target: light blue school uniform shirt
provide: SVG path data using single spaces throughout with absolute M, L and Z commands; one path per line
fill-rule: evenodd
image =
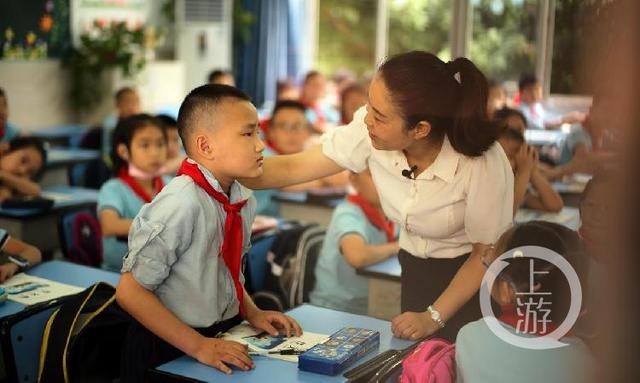
M 8 122 L 5 125 L 5 130 L 4 135 L 0 140 L 0 142 L 8 142 L 19 135 L 20 132 L 18 128 L 14 125 Z
M 274 217 L 280 217 L 280 203 L 272 199 L 278 193 L 278 189 L 267 189 L 263 190 L 257 190 L 253 192 L 257 203 L 256 215 L 264 215 Z M 274 151 L 267 147 L 263 150 L 263 155 L 265 158 L 277 155 Z
M 124 219 L 134 219 L 145 203 L 128 185 L 118 178 L 112 178 L 103 184 L 99 192 L 97 208 L 98 212 L 108 208 L 114 210 Z M 122 260 L 128 249 L 126 240 L 119 240 L 115 237 L 103 237 L 103 268 L 112 271 L 118 272 L 122 266 Z M 162 180 L 165 185 L 172 179 L 165 175 Z
M 463 326 L 457 336 L 456 345 L 457 382 L 486 383 L 514 382 L 523 383 L 585 383 L 594 381 L 596 374 L 596 362 L 584 342 L 576 337 L 566 337 L 560 340 L 568 345 L 560 348 L 543 350 L 533 350 L 521 348 L 510 344 L 497 337 L 489 328 L 484 320 L 482 319 Z M 520 336 L 512 326 L 504 325 L 506 329 L 515 335 Z
M 541 103 L 538 102 L 532 105 L 527 103 L 522 103 L 516 108 L 525 116 L 527 123 L 527 129 L 545 130 L 545 123 L 546 113 Z
M 589 135 L 582 126 L 576 126 L 565 138 L 562 143 L 560 152 L 560 156 L 558 160 L 558 165 L 563 165 L 571 161 L 573 157 L 576 147 L 580 144 L 584 144 L 589 152 L 592 150 L 592 141 Z
M 372 225 L 361 209 L 353 203 L 343 202 L 336 207 L 326 234 L 318 261 L 315 270 L 316 284 L 310 295 L 311 304 L 332 308 L 337 310 L 366 315 L 368 307 L 368 279 L 356 274 L 356 270 L 350 265 L 346 261 L 340 250 L 340 241 L 346 234 L 355 234 L 361 236 L 369 245 L 379 245 L 387 242 L 386 233 Z
M 326 104 L 320 104 L 318 107 L 323 115 L 326 123 L 334 125 L 338 124 L 340 121 L 340 114 L 333 106 Z M 306 119 L 313 125 L 317 123 L 319 116 L 315 110 L 311 108 L 307 108 L 305 112 Z
M 220 252 L 224 239 L 224 228 L 226 217 L 224 207 L 210 196 L 189 177 L 184 175 L 175 178 L 157 195 L 151 203 L 144 206 L 134 220 L 129 235 L 129 251 L 123 262 L 122 272 L 131 272 L 135 280 L 144 287 L 155 294 L 165 307 L 190 327 L 208 327 L 217 322 L 232 318 L 239 313 L 239 304 L 231 275 Z M 255 200 L 251 195 L 251 191 L 235 181 L 230 188 L 230 203 L 236 203 L 244 199 L 248 200 L 241 210 L 243 237 L 242 255 L 246 254 L 250 247 L 251 228 L 255 215 Z M 222 192 L 220 185 L 211 172 L 198 165 L 210 185 L 216 190 Z M 244 276 L 240 272 L 240 282 L 244 284 Z

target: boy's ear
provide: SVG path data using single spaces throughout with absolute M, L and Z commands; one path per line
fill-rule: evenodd
M 130 161 L 129 152 L 125 144 L 122 143 L 117 145 L 116 150 L 118 156 L 128 162 Z
M 195 139 L 195 148 L 198 153 L 203 157 L 209 160 L 215 159 L 214 149 L 212 145 L 208 136 L 203 134 L 196 134 Z

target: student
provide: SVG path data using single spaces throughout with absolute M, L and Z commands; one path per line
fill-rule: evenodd
M 160 191 L 168 180 L 161 177 L 161 171 L 166 162 L 167 150 L 167 134 L 159 122 L 150 115 L 140 114 L 123 119 L 114 130 L 112 155 L 115 177 L 105 183 L 100 189 L 97 208 L 103 236 L 104 259 L 103 268 L 114 271 L 119 271 L 122 266 L 122 259 L 127 251 L 127 244 L 126 240 L 132 221 L 144 204 L 149 203 Z
M 398 242 L 394 240 L 396 232 L 394 224 L 385 217 L 370 172 L 367 170 L 358 174 L 352 173 L 350 177 L 351 184 L 357 193 L 349 195 L 346 201 L 336 207 L 327 231 L 315 271 L 316 284 L 309 297 L 312 304 L 349 312 L 366 315 L 368 306 L 368 285 L 367 278 L 357 275 L 356 270 L 382 261 L 397 254 L 399 250 Z
M 14 275 L 25 270 L 34 265 L 40 263 L 42 259 L 40 250 L 33 246 L 19 240 L 10 237 L 8 233 L 5 229 L 0 228 L 0 251 L 7 255 L 8 262 L 0 265 L 0 283 L 4 283 Z
M 275 336 L 280 329 L 288 335 L 301 335 L 301 330 L 296 321 L 280 313 L 258 309 L 242 286 L 241 257 L 249 249 L 252 222 L 255 215 L 255 204 L 250 191 L 234 180 L 238 177 L 256 177 L 262 173 L 262 152 L 264 145 L 259 138 L 257 113 L 248 96 L 238 89 L 223 85 L 205 85 L 192 90 L 181 105 L 178 121 L 181 139 L 188 156 L 178 174 L 153 202 L 142 209 L 134 221 L 130 234 L 130 249 L 125 259 L 116 296 L 118 303 L 137 320 L 128 331 L 123 358 L 122 383 L 141 382 L 147 369 L 185 354 L 230 375 L 232 365 L 245 371 L 254 367 L 246 346 L 213 337 L 240 322 L 239 314 L 253 326 Z
M 542 104 L 542 87 L 535 75 L 527 74 L 523 74 L 519 81 L 519 91 L 520 103 L 518 108 L 525 116 L 528 123 L 528 128 L 541 130 L 546 129 L 555 129 L 559 128 L 566 123 L 570 124 L 582 122 L 585 119 L 583 113 L 577 112 L 572 112 L 560 118 L 553 119 L 548 116 Z
M 208 77 L 208 84 L 219 84 L 233 86 L 235 87 L 235 80 L 231 71 L 220 69 L 216 69 L 211 71 Z
M 502 340 L 489 327 L 483 319 L 465 325 L 460 331 L 456 341 L 457 382 L 519 382 L 523 383 L 532 382 L 591 382 L 596 380 L 596 363 L 584 342 L 570 332 L 559 340 L 567 345 L 553 349 L 535 350 L 518 347 Z M 492 299 L 500 306 L 500 315 L 496 317 L 505 330 L 517 337 L 534 337 L 544 335 L 554 330 L 563 322 L 568 312 L 571 298 L 566 278 L 559 268 L 546 261 L 529 257 L 525 254 L 521 257 L 512 258 L 497 277 L 491 292 Z M 485 264 L 492 262 L 498 255 L 522 246 L 540 246 L 558 253 L 572 266 L 582 282 L 586 276 L 586 266 L 576 233 L 560 225 L 548 222 L 532 221 L 511 228 L 502 235 L 496 244 L 495 251 L 491 248 L 482 259 Z M 525 327 L 525 316 L 530 314 L 529 310 L 537 308 L 519 309 L 515 294 L 532 290 L 551 293 L 546 299 L 549 304 L 534 312 L 537 317 L 552 320 L 546 326 L 542 325 Z M 530 271 L 531 259 L 537 272 L 532 283 Z M 551 310 L 545 314 L 546 309 Z
M 369 104 L 357 111 L 352 122 L 347 126 L 329 130 L 323 137 L 322 144 L 298 154 L 266 158 L 263 175 L 258 178 L 242 180 L 248 187 L 256 189 L 282 187 L 328 176 L 346 169 L 357 172 L 370 168 L 385 214 L 401 227 L 399 260 L 402 268 L 401 314 L 392 320 L 392 331 L 395 336 L 414 340 L 431 335 L 453 340 L 461 326 L 482 316 L 476 295 L 484 272 L 478 260 L 484 249 L 513 223 L 513 172 L 503 150 L 497 142 L 498 130 L 486 117 L 487 85 L 485 77 L 471 61 L 462 57 L 446 63 L 433 54 L 421 50 L 390 56 L 380 67 L 369 88 Z
M 0 202 L 14 196 L 38 196 L 41 192 L 41 186 L 32 180 L 37 178 L 41 172 L 46 162 L 46 153 L 43 143 L 39 138 L 22 136 L 24 137 L 17 137 L 10 141 L 8 147 L 5 152 L 0 154 Z
M 563 208 L 564 204 L 562 199 L 558 192 L 554 190 L 552 186 L 542 172 L 540 168 L 536 149 L 526 144 L 523 134 L 526 124 L 525 118 L 519 111 L 508 108 L 504 108 L 494 113 L 495 121 L 501 132 L 498 140 L 510 161 L 514 174 L 514 215 L 521 206 L 545 211 L 558 212 Z M 529 184 L 534 190 L 529 190 Z
M 506 92 L 502 84 L 492 79 L 488 80 L 489 91 L 488 95 L 487 112 L 489 118 L 493 119 L 496 111 L 506 107 Z
M 344 89 L 341 94 L 340 110 L 341 114 L 341 123 L 346 125 L 353 120 L 353 116 L 358 109 L 366 104 L 367 100 L 367 96 L 365 88 L 357 84 L 352 84 Z
M 119 122 L 120 120 L 133 115 L 141 113 L 141 106 L 140 97 L 136 89 L 129 87 L 122 87 L 114 94 L 114 100 L 116 109 L 115 113 L 108 116 L 103 123 L 103 156 L 108 159 L 112 146 L 111 140 L 113 130 Z
M 173 117 L 163 114 L 155 116 L 164 127 L 167 133 L 167 162 L 164 167 L 162 173 L 171 176 L 175 175 L 185 157 L 177 127 L 177 122 Z
M 279 80 L 276 85 L 276 102 L 281 101 L 290 100 L 292 101 L 299 100 L 300 96 L 300 91 L 293 81 L 287 79 L 285 80 Z
M 319 71 L 309 71 L 305 77 L 302 88 L 300 101 L 307 107 L 307 118 L 317 132 L 324 132 L 327 125 L 336 125 L 339 121 L 339 114 L 333 107 L 324 103 L 323 100 L 326 95 L 327 89 L 326 79 Z
M 603 165 L 617 157 L 611 150 L 613 143 L 611 129 L 612 119 L 609 112 L 612 106 L 602 96 L 595 96 L 588 114 L 584 122 L 573 129 L 562 142 L 556 168 L 548 168 L 545 173 L 549 179 L 560 179 L 565 176 L 579 172 L 593 174 Z
M 12 124 L 8 122 L 8 98 L 4 89 L 0 88 L 0 142 L 3 143 L 8 142 L 19 135 L 19 129 Z
M 269 157 L 276 155 L 293 154 L 302 152 L 311 136 L 311 128 L 305 113 L 306 109 L 304 105 L 297 101 L 280 101 L 275 106 L 270 120 L 265 121 L 261 124 L 266 136 L 266 148 L 263 155 Z M 342 173 L 337 175 L 297 185 L 282 188 L 283 191 L 295 192 L 326 187 L 342 187 L 347 185 L 347 176 Z M 279 191 L 276 189 L 254 191 L 257 202 L 257 215 L 279 216 L 279 205 L 272 197 Z

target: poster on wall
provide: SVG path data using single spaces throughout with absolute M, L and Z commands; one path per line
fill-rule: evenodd
M 38 60 L 61 57 L 70 44 L 70 0 L 26 0 L 18 1 L 0 0 L 0 6 L 3 12 L 0 12 L 0 45 L 2 49 L 0 53 L 0 59 L 7 60 Z

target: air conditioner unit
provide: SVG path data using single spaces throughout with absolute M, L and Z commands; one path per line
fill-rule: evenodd
M 232 12 L 233 0 L 176 0 L 176 48 L 178 59 L 182 61 L 185 66 L 187 91 L 206 83 L 209 72 L 213 69 L 230 69 L 232 64 Z

